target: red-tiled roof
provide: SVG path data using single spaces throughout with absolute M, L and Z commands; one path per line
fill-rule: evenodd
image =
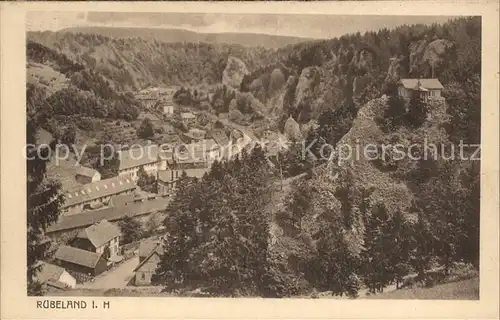
M 59 260 L 91 268 L 95 267 L 101 256 L 101 254 L 96 253 L 69 246 L 61 245 L 55 253 L 54 257 Z

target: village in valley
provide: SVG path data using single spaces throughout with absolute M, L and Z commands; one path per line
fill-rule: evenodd
M 137 93 L 137 99 L 144 105 L 143 119 L 148 119 L 157 127 L 177 122 L 188 130 L 178 135 L 173 130 L 167 142 L 159 141 L 155 144 L 151 141 L 118 151 L 119 166 L 116 176 L 103 179 L 97 170 L 78 164 L 74 155 L 67 159 L 51 159 L 48 175 L 56 177 L 62 182 L 65 199 L 59 219 L 47 229 L 46 234 L 57 247 L 51 262 L 44 262 L 39 277 L 40 281 L 52 292 L 66 291 L 70 288 L 95 289 L 108 289 L 151 285 L 151 277 L 155 272 L 165 239 L 163 222 L 166 216 L 165 210 L 176 191 L 176 183 L 184 173 L 189 178 L 201 179 L 215 161 L 224 161 L 237 156 L 242 149 L 250 149 L 252 140 L 241 130 L 224 125 L 207 130 L 198 129 L 200 113 L 177 106 L 171 99 L 177 89 L 146 88 Z M 138 239 L 128 243 L 123 242 L 128 225 L 119 223 L 125 219 L 134 219 L 140 223 L 134 225 L 144 230 Z M 152 178 L 149 187 L 155 191 L 142 190 L 138 185 L 141 170 Z M 39 136 L 39 145 L 48 144 L 54 139 L 49 132 L 43 131 Z
M 194 112 L 179 112 L 179 107 L 172 102 L 172 89 L 162 95 L 159 88 L 148 88 L 140 92 L 138 97 L 144 104 L 148 112 L 162 121 L 170 123 L 176 117 L 189 131 L 180 135 L 179 143 L 169 143 L 167 148 L 162 145 L 148 143 L 144 146 L 119 151 L 119 161 L 118 176 L 102 180 L 98 170 L 78 165 L 65 164 L 52 167 L 55 175 L 64 176 L 63 181 L 72 186 L 64 191 L 66 198 L 59 221 L 48 228 L 46 233 L 58 246 L 51 263 L 44 261 L 39 278 L 51 292 L 72 292 L 67 289 L 130 289 L 154 286 L 153 291 L 161 290 L 160 286 L 151 282 L 163 252 L 163 246 L 169 243 L 163 225 L 166 215 L 165 211 L 176 190 L 176 183 L 183 174 L 190 178 L 201 179 L 209 170 L 214 160 L 224 161 L 237 156 L 240 151 L 254 146 L 255 141 L 238 129 L 229 127 L 229 132 L 221 128 L 206 131 L 196 128 L 198 114 Z M 397 94 L 406 100 L 415 95 L 420 96 L 423 101 L 434 100 L 444 100 L 441 96 L 442 85 L 438 79 L 401 79 Z M 277 154 L 287 146 L 282 142 L 297 137 L 298 124 L 291 117 L 285 124 L 284 134 L 266 133 L 265 138 L 275 137 L 271 140 L 265 140 L 266 152 L 270 166 L 274 166 Z M 123 243 L 124 236 L 130 226 L 119 222 L 129 218 L 137 219 L 145 232 L 133 242 Z M 141 170 L 154 179 L 155 193 L 142 190 L 137 184 Z
M 253 30 L 256 19 L 278 31 L 283 19 L 308 29 L 311 34 L 337 28 L 337 34 L 297 37 L 290 35 L 203 33 L 186 34 L 176 29 L 78 26 L 53 31 L 38 27 L 26 33 L 27 190 L 28 295 L 83 296 L 161 296 L 359 298 L 410 298 L 479 299 L 479 211 L 480 161 L 473 160 L 474 149 L 463 151 L 453 146 L 480 145 L 481 111 L 481 19 L 477 17 L 409 17 L 398 21 L 389 16 L 366 27 L 366 16 L 337 17 L 269 15 L 269 21 L 256 14 L 220 15 L 202 14 L 208 27 L 223 18 L 238 26 L 244 20 Z M 147 25 L 153 21 L 180 21 L 175 13 L 85 13 L 79 16 L 83 23 L 133 21 Z M 197 16 L 186 13 L 183 18 L 198 24 Z M 436 146 L 427 156 L 427 144 Z M 368 147 L 377 157 L 366 156 Z M 347 29 L 345 21 L 359 29 Z M 32 21 L 44 19 L 32 14 Z

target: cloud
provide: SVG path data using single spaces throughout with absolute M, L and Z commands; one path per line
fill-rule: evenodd
M 204 33 L 221 33 L 226 32 L 253 33 L 294 36 L 321 39 L 337 37 L 347 33 L 363 32 L 371 30 L 375 31 L 382 28 L 392 28 L 402 24 L 414 24 L 421 23 L 425 24 L 445 22 L 452 17 L 440 16 L 395 16 L 343 15 L 255 14 L 188 13 L 145 13 L 123 12 L 91 12 L 87 13 L 77 12 L 32 12 L 28 15 L 27 24 L 28 30 L 50 30 L 54 31 L 69 27 L 82 26 L 123 27 L 143 27 L 181 29 Z
M 56 31 L 67 27 L 82 26 L 87 25 L 86 12 L 39 12 L 29 11 L 26 16 L 26 29 L 29 31 L 45 31 L 43 30 Z

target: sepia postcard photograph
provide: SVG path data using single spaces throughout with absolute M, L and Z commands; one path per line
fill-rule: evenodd
M 498 318 L 498 138 L 498 2 L 396 2 L 358 2 L 227 4 L 175 3 L 19 3 L 2 5 L 2 148 L 2 309 L 9 308 L 4 319 L 101 317 L 145 319 L 155 317 L 278 318 L 283 308 L 288 318 L 380 317 L 415 317 Z

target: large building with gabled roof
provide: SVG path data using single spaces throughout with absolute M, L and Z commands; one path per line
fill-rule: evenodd
M 117 262 L 121 259 L 120 254 L 120 241 L 121 232 L 118 226 L 105 220 L 102 220 L 90 226 L 79 232 L 72 244 L 72 245 L 81 249 L 101 254 L 105 254 L 105 258 L 112 262 Z M 109 251 L 109 257 L 105 253 L 107 247 Z
M 159 170 L 165 170 L 167 160 L 171 157 L 168 151 L 161 146 L 155 144 L 151 144 L 146 146 L 128 149 L 119 151 L 119 160 L 120 162 L 118 171 L 120 176 L 127 176 L 136 181 L 138 178 L 138 171 L 142 168 L 147 174 L 155 176 Z
M 83 185 L 77 186 L 66 191 L 64 195 L 65 201 L 62 207 L 63 215 L 79 214 L 87 210 L 93 210 L 101 208 L 109 203 L 111 197 L 125 194 L 129 194 L 135 191 L 137 187 L 135 181 L 129 177 L 121 176 L 111 178 L 97 181 Z

